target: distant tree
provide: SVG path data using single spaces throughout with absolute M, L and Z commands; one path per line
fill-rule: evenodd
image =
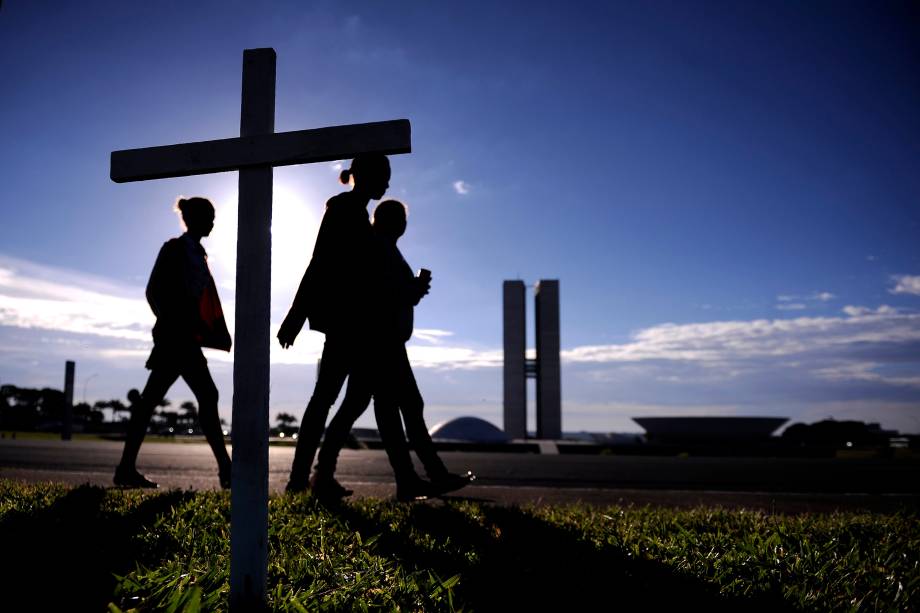
M 178 412 L 165 410 L 171 403 L 169 399 L 164 397 L 157 404 L 151 419 L 151 424 L 155 430 L 162 434 L 173 434 L 178 426 Z M 128 398 L 132 405 L 137 404 L 142 400 L 140 393 L 135 389 L 128 391 Z
M 86 422 L 91 411 L 92 407 L 88 403 L 84 402 L 80 402 L 73 405 L 72 409 L 72 413 L 74 421 L 79 421 Z
M 22 388 L 12 385 L 5 385 L 0 388 L 0 395 L 3 399 L 2 405 L 2 417 L 5 428 L 21 430 L 33 430 L 43 421 L 47 422 L 61 419 L 63 412 L 63 392 L 49 388 L 38 389 L 28 388 Z
M 120 415 L 127 414 L 127 417 L 122 417 L 121 421 L 126 421 L 130 419 L 131 413 L 131 408 L 123 403 L 122 401 L 113 399 L 111 402 L 111 406 L 113 413 L 113 418 L 116 413 Z
M 0 389 L 0 428 L 5 427 L 11 408 L 7 396 L 7 391 L 10 386 L 2 386 Z
M 104 418 L 104 413 L 85 402 L 81 402 L 73 405 L 73 416 L 74 422 L 92 426 L 97 426 L 103 422 Z
M 63 417 L 64 407 L 64 393 L 60 390 L 48 388 L 43 388 L 39 390 L 30 390 L 36 392 L 36 399 L 37 406 L 43 420 L 48 421 L 62 420 Z
M 93 409 L 99 410 L 110 409 L 112 413 L 112 422 L 121 421 L 125 421 L 130 418 L 131 409 L 118 399 L 113 399 L 107 400 L 96 401 L 93 406 Z M 128 413 L 128 418 L 117 419 L 115 415 L 120 415 L 125 413 Z
M 178 427 L 179 414 L 174 411 L 169 411 L 161 410 L 158 414 L 161 419 L 165 422 L 166 427 L 170 427 L 174 429 Z
M 282 429 L 290 427 L 297 421 L 296 417 L 288 413 L 282 412 L 276 415 L 276 422 L 279 428 L 283 428 Z
M 180 408 L 182 411 L 180 414 L 179 420 L 182 425 L 182 427 L 186 429 L 197 430 L 198 423 L 197 412 L 197 405 L 191 401 L 186 401 L 180 404 Z
M 860 421 L 843 420 L 839 421 L 829 419 L 809 424 L 797 423 L 793 424 L 784 430 L 782 436 L 783 440 L 798 446 L 819 446 L 838 448 L 850 447 L 856 445 L 877 445 L 888 446 L 888 437 L 897 433 L 882 431 L 877 423 L 868 424 Z
M 277 430 L 282 436 L 293 433 L 296 429 L 297 418 L 289 413 L 281 412 L 276 415 Z
M 92 406 L 85 402 L 81 402 L 74 404 L 72 410 L 73 422 L 86 425 L 92 423 L 91 418 L 93 411 Z

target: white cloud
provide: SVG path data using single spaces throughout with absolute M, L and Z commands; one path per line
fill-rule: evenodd
M 457 194 L 462 195 L 467 195 L 470 190 L 469 184 L 462 180 L 458 180 L 453 182 L 453 188 Z
M 413 339 L 435 344 L 440 344 L 444 338 L 453 336 L 453 332 L 437 329 L 420 329 L 416 328 L 413 332 Z
M 893 279 L 896 283 L 895 287 L 889 290 L 891 294 L 901 294 L 920 295 L 920 275 L 913 276 L 909 275 L 898 275 L 893 277 Z
M 868 315 L 892 315 L 897 313 L 897 310 L 890 306 L 886 305 L 882 305 L 873 310 L 870 308 L 859 306 L 847 305 L 841 310 L 847 315 L 854 317 L 858 317 Z
M 561 352 L 564 363 L 599 363 L 688 362 L 703 366 L 716 364 L 727 374 L 746 360 L 771 358 L 788 360 L 827 351 L 838 355 L 874 344 L 901 345 L 920 342 L 920 314 L 902 313 L 885 304 L 874 309 L 848 304 L 840 317 L 801 317 L 789 319 L 672 324 L 664 323 L 636 332 L 628 343 L 580 346 Z M 96 277 L 0 257 L 0 325 L 24 328 L 34 328 L 119 339 L 126 341 L 149 343 L 153 317 L 139 287 L 120 285 Z M 502 349 L 493 347 L 477 348 L 460 341 L 447 344 L 454 334 L 444 329 L 418 329 L 409 350 L 415 363 L 421 368 L 499 368 L 502 363 Z M 272 342 L 272 362 L 284 364 L 315 364 L 322 351 L 323 335 L 304 331 L 293 349 L 285 351 Z M 688 374 L 663 372 L 657 379 L 676 383 Z M 778 309 L 798 309 L 800 302 L 778 305 Z M 233 304 L 225 305 L 228 318 L 232 318 Z M 221 360 L 231 360 L 229 355 L 221 354 Z
M 857 317 L 865 315 L 873 312 L 872 310 L 866 307 L 862 307 L 850 305 L 846 305 L 842 310 L 846 315 L 853 317 Z
M 831 381 L 859 381 L 909 387 L 920 388 L 920 374 L 908 376 L 898 376 L 886 375 L 878 372 L 879 364 L 871 362 L 852 362 L 816 369 L 811 372 L 819 377 Z
M 149 340 L 154 319 L 146 302 L 143 289 L 122 285 L 80 273 L 42 266 L 28 262 L 0 256 L 0 325 L 28 328 L 40 328 L 132 340 Z
M 97 277 L 0 256 L 0 326 L 46 330 L 64 334 L 82 335 L 89 338 L 82 343 L 88 351 L 96 351 L 100 358 L 116 361 L 129 356 L 141 356 L 149 351 L 152 327 L 155 320 L 145 300 L 143 288 L 117 284 Z M 483 350 L 460 346 L 449 347 L 442 344 L 454 333 L 441 329 L 419 329 L 414 332 L 416 340 L 424 342 L 429 346 L 409 346 L 409 353 L 420 368 L 463 369 L 495 368 L 502 364 L 501 350 L 489 349 Z M 292 348 L 285 350 L 274 340 L 280 321 L 272 325 L 271 364 L 315 365 L 322 352 L 324 337 L 305 328 Z M 232 353 L 214 351 L 208 354 L 209 360 L 232 363 Z M 233 301 L 223 304 L 229 327 L 233 332 Z M 123 344 L 113 347 L 110 343 L 90 342 L 92 336 L 120 340 Z
M 721 366 L 755 358 L 784 358 L 823 351 L 841 352 L 849 348 L 863 347 L 867 344 L 903 344 L 920 342 L 920 314 L 901 314 L 887 305 L 874 310 L 851 306 L 845 308 L 846 317 L 803 317 L 786 320 L 723 321 L 687 324 L 662 324 L 645 329 L 633 335 L 632 342 L 613 345 L 585 346 L 563 351 L 562 359 L 569 362 L 609 362 L 613 363 L 659 361 L 691 362 Z
M 816 291 L 808 295 L 797 295 L 781 294 L 776 297 L 777 301 L 784 304 L 779 304 L 776 308 L 780 310 L 803 310 L 808 308 L 808 302 L 827 302 L 836 298 L 835 294 L 825 291 Z
M 659 324 L 637 331 L 624 343 L 573 347 L 562 352 L 566 429 L 578 422 L 594 430 L 625 428 L 627 410 L 633 414 L 713 414 L 717 411 L 797 415 L 818 402 L 862 401 L 867 415 L 883 402 L 920 405 L 920 314 L 883 305 L 872 308 L 847 304 L 838 316 Z M 116 379 L 135 378 L 130 385 L 142 385 L 153 319 L 143 298 L 143 288 L 0 257 L 0 369 L 20 382 L 57 368 L 64 359 L 77 359 L 86 373 L 104 372 L 105 367 L 128 374 Z M 446 406 L 478 399 L 483 409 L 500 414 L 502 351 L 500 345 L 483 346 L 460 339 L 447 329 L 422 328 L 407 349 L 429 405 Z M 323 348 L 324 336 L 305 329 L 292 349 L 282 350 L 274 338 L 281 314 L 276 313 L 271 348 L 273 399 L 294 398 L 292 407 L 312 388 L 313 370 Z M 215 376 L 223 376 L 223 388 L 229 385 L 232 354 L 207 351 Z M 97 393 L 103 385 L 101 376 L 92 384 Z M 907 419 L 907 409 L 899 410 L 900 419 Z M 782 307 L 798 303 L 780 300 Z M 224 309 L 232 316 L 232 302 Z
M 503 353 L 501 349 L 482 350 L 466 347 L 425 346 L 409 345 L 408 351 L 413 367 L 422 368 L 453 369 L 465 369 L 500 368 L 503 363 Z

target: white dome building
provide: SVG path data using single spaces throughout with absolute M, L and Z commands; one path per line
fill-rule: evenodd
M 507 443 L 510 439 L 503 431 L 491 423 L 481 418 L 465 416 L 439 423 L 430 428 L 429 433 L 433 440 L 470 442 L 477 443 Z

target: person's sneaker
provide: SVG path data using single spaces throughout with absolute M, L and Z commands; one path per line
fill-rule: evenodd
M 397 480 L 396 495 L 397 500 L 401 502 L 412 502 L 425 500 L 432 496 L 436 495 L 436 492 L 430 483 L 418 477 L 408 479 Z
M 224 470 L 219 470 L 219 477 L 220 487 L 225 490 L 231 489 L 231 479 L 232 471 L 230 467 L 228 467 Z
M 467 471 L 461 474 L 447 473 L 431 480 L 431 487 L 438 493 L 434 495 L 439 495 L 458 490 L 470 484 L 476 477 L 471 471 Z
M 292 472 L 286 485 L 285 488 L 286 493 L 294 494 L 301 493 L 308 491 L 310 487 L 309 476 L 304 477 L 299 474 L 296 475 Z
M 136 469 L 126 470 L 117 467 L 113 480 L 114 484 L 120 487 L 131 488 L 140 488 L 153 489 L 158 488 L 158 484 L 148 479 L 143 475 L 139 473 Z
M 353 494 L 352 490 L 344 487 L 333 477 L 318 477 L 315 473 L 310 480 L 309 486 L 315 496 L 320 499 L 325 500 L 334 500 L 344 498 Z

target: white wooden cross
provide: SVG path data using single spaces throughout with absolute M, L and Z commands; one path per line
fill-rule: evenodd
M 232 451 L 230 607 L 238 611 L 264 608 L 266 601 L 268 499 L 268 471 L 271 227 L 273 167 L 353 158 L 360 153 L 398 154 L 411 152 L 411 133 L 408 119 L 279 133 L 274 133 L 275 81 L 276 54 L 273 48 L 244 50 L 240 137 L 234 138 L 112 152 L 111 157 L 111 179 L 118 183 L 239 170 L 239 185 L 235 336 L 232 414 Z

